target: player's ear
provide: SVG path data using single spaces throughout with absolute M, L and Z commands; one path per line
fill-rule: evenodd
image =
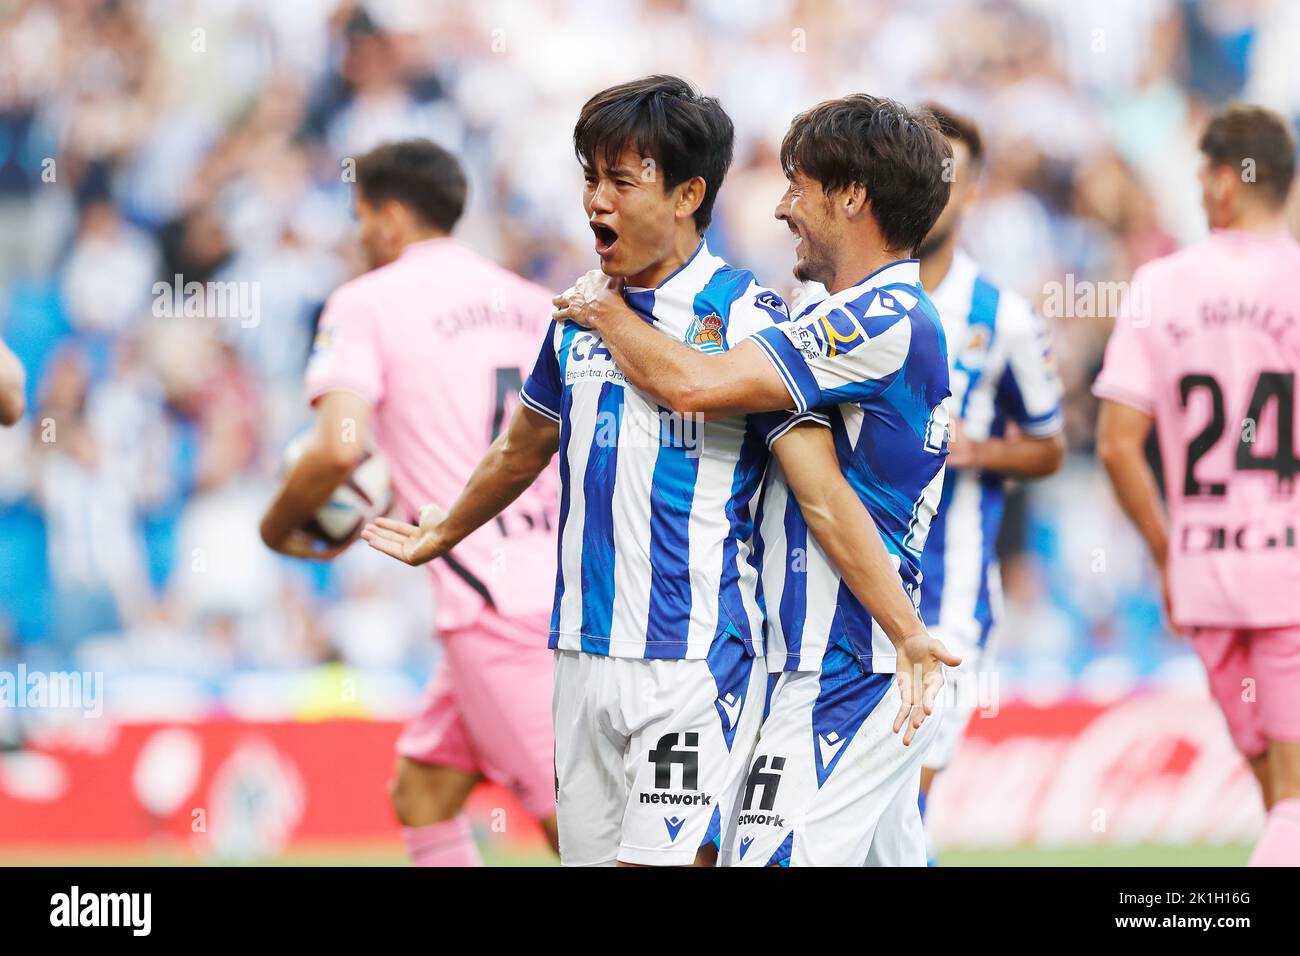
M 1240 180 L 1236 171 L 1230 165 L 1222 164 L 1214 167 L 1211 172 L 1211 192 L 1215 201 L 1224 202 L 1231 198 Z
M 846 217 L 852 220 L 856 218 L 869 208 L 869 202 L 866 189 L 863 184 L 855 182 L 845 187 L 836 198 Z
M 692 217 L 703 202 L 707 186 L 706 182 L 703 177 L 697 176 L 689 179 L 678 185 L 677 190 L 677 200 L 675 208 L 675 214 L 678 219 Z
M 385 231 L 389 235 L 403 233 L 411 215 L 409 210 L 397 200 L 390 199 L 383 202 L 379 208 L 378 212 Z

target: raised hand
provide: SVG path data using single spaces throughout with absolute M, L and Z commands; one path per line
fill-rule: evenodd
M 439 533 L 440 527 L 446 516 L 445 512 L 431 504 L 421 508 L 418 525 L 382 517 L 365 527 L 360 535 L 370 547 L 412 566 L 421 565 L 446 553 L 450 548 Z

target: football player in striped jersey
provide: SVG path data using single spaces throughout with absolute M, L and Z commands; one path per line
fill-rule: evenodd
M 960 661 L 927 633 L 918 616 L 921 557 L 942 486 L 947 437 L 948 368 L 942 327 L 921 286 L 915 250 L 947 202 L 949 148 L 931 118 L 886 99 L 859 94 L 824 103 L 795 118 L 781 146 L 788 187 L 775 212 L 795 236 L 797 279 L 820 283 L 828 293 L 792 321 L 766 329 L 722 355 L 708 355 L 662 341 L 609 290 L 566 300 L 560 316 L 579 319 L 599 333 L 628 377 L 672 408 L 711 416 L 788 409 L 814 416 L 773 439 L 774 458 L 760 510 L 758 544 L 768 625 L 768 667 L 777 677 L 754 757 L 721 841 L 723 863 L 746 865 L 924 864 L 925 852 L 917 801 L 921 755 L 932 737 L 943 666 Z M 832 508 L 807 488 L 811 463 L 844 476 L 842 490 L 866 507 L 855 549 L 845 550 Z M 892 814 L 889 832 L 876 832 L 892 806 L 911 810 Z
M 1006 480 L 1041 478 L 1058 471 L 1064 460 L 1062 387 L 1051 353 L 1048 329 L 1026 300 L 991 283 L 959 245 L 961 221 L 974 199 L 983 158 L 983 144 L 975 123 L 938 105 L 928 104 L 953 152 L 951 196 L 948 205 L 919 248 L 921 280 L 937 310 L 949 342 L 951 442 L 940 507 L 923 558 L 922 618 L 931 631 L 964 660 L 953 673 L 947 694 L 952 704 L 925 759 L 921 780 L 922 817 L 935 776 L 951 762 L 973 710 L 995 687 L 985 677 L 993 664 L 997 625 L 1003 608 L 996 545 L 1003 512 Z

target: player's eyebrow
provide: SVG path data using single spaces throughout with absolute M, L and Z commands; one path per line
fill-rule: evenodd
M 612 166 L 602 164 L 598 167 L 586 163 L 583 167 L 584 175 L 594 177 L 602 174 L 609 178 L 634 178 L 635 174 L 626 167 L 622 165 Z
M 614 164 L 600 163 L 599 167 L 595 164 L 584 165 L 584 172 L 588 175 L 602 174 L 609 178 L 635 178 L 635 172 L 625 165 L 621 163 Z

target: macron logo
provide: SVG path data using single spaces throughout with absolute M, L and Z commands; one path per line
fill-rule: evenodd
M 729 693 L 724 697 L 718 698 L 717 703 L 724 713 L 726 720 L 726 729 L 731 730 L 735 728 L 741 710 L 743 706 L 743 700 L 733 693 Z
M 847 738 L 841 737 L 836 731 L 832 731 L 828 734 L 822 734 L 818 736 L 818 749 L 823 767 L 829 767 L 836 757 L 846 742 Z
M 51 897 L 50 925 L 57 927 L 130 927 L 134 936 L 149 936 L 151 929 L 151 893 L 81 893 L 78 886 L 73 885 L 69 893 L 57 893 Z
M 674 817 L 664 819 L 667 831 L 670 837 L 670 842 L 675 841 L 681 829 L 685 822 L 685 818 Z
M 755 839 L 752 837 L 743 837 L 740 842 L 739 856 L 742 860 Z
M 902 310 L 898 301 L 889 293 L 881 291 L 872 301 L 864 313 L 864 317 L 869 318 L 898 314 Z

